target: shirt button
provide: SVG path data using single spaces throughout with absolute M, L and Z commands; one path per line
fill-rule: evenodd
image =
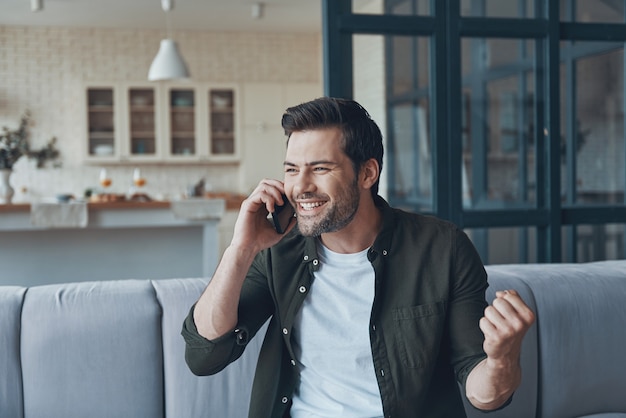
M 387 250 L 383 250 L 382 253 L 385 257 L 388 253 Z
M 376 324 L 372 325 L 372 330 L 375 331 L 376 331 L 376 326 L 374 325 Z
M 288 398 L 287 397 L 283 397 L 281 400 L 282 403 L 285 404 L 288 402 Z
M 288 334 L 288 332 L 287 328 L 283 328 L 283 334 L 286 334 L 284 335 Z
M 296 364 L 295 360 L 291 359 L 293 360 L 290 361 L 293 366 L 297 365 Z
M 307 289 L 306 288 L 305 286 L 300 286 L 299 290 L 301 294 L 302 293 L 305 293 Z
M 314 261 L 313 259 L 313 265 L 316 266 L 320 263 L 319 262 L 316 258 Z
M 309 257 L 310 256 L 306 255 L 304 257 L 304 261 L 308 261 Z

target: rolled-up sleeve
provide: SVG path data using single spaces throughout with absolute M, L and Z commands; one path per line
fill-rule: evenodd
M 246 344 L 241 344 L 241 335 L 247 335 L 246 329 L 237 328 L 214 340 L 207 339 L 198 333 L 193 317 L 195 305 L 191 309 L 184 322 L 181 333 L 186 343 L 185 356 L 185 360 L 188 366 L 193 373 L 200 376 L 211 375 L 223 370 L 226 366 L 240 357 L 244 350 Z
M 248 342 L 252 339 L 263 324 L 273 312 L 273 302 L 268 290 L 265 253 L 260 253 L 256 258 L 243 284 L 238 307 L 238 323 L 236 327 L 217 339 L 209 340 L 198 333 L 194 318 L 195 303 L 191 308 L 183 323 L 181 334 L 186 342 L 185 359 L 188 366 L 193 373 L 200 376 L 211 375 L 219 372 L 242 355 Z

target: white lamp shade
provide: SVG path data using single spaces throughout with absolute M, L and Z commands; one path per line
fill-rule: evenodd
M 189 78 L 189 72 L 187 66 L 179 52 L 176 42 L 171 39 L 163 39 L 161 41 L 159 50 L 150 67 L 148 77 L 149 81 L 176 79 L 185 78 Z

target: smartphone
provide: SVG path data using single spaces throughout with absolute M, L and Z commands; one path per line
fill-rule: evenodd
M 285 203 L 281 206 L 275 205 L 275 211 L 271 213 L 273 224 L 276 231 L 280 234 L 284 234 L 295 213 L 294 209 L 289 202 L 286 196 L 283 193 L 282 198 Z

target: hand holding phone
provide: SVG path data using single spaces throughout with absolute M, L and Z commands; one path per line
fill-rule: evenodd
M 284 204 L 279 206 L 276 204 L 275 209 L 271 214 L 272 219 L 274 227 L 277 233 L 284 234 L 288 227 L 295 213 L 294 209 L 289 202 L 289 201 L 284 193 L 282 196 Z

